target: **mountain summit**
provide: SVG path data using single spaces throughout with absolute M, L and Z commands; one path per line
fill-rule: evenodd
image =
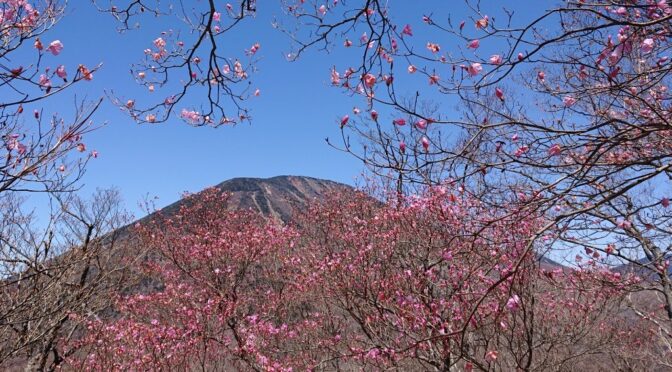
M 290 221 L 293 209 L 304 207 L 314 199 L 322 199 L 331 192 L 353 190 L 351 186 L 332 181 L 302 176 L 277 176 L 270 178 L 235 178 L 222 182 L 214 187 L 231 194 L 230 201 L 228 205 L 228 209 L 250 209 L 261 212 L 263 215 L 279 219 L 285 222 Z M 164 208 L 164 212 L 169 213 L 182 205 L 183 201 L 181 200 Z

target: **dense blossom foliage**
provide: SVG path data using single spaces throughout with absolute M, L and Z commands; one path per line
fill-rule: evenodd
M 668 268 L 672 212 L 670 205 L 672 150 L 670 119 L 670 61 L 669 50 L 672 8 L 668 1 L 638 0 L 562 1 L 528 17 L 483 1 L 464 1 L 467 14 L 462 20 L 450 9 L 436 9 L 415 20 L 399 19 L 393 4 L 372 0 L 354 5 L 335 1 L 320 17 L 315 12 L 321 1 L 292 1 L 289 10 L 304 27 L 293 33 L 298 55 L 314 45 L 326 49 L 353 48 L 361 58 L 330 68 L 331 85 L 361 99 L 360 113 L 341 125 L 343 142 L 339 147 L 364 161 L 374 173 L 395 181 L 399 193 L 412 191 L 415 184 L 437 185 L 449 178 L 466 184 L 477 198 L 495 208 L 507 208 L 512 202 L 532 203 L 556 224 L 543 226 L 559 231 L 552 251 L 566 251 L 570 265 L 596 260 L 616 266 L 623 265 L 651 279 L 639 287 L 654 296 L 658 292 L 666 313 L 656 320 L 663 334 L 669 334 L 672 315 L 672 286 Z
M 296 336 L 298 330 L 311 327 L 311 318 L 291 320 L 293 294 L 286 289 L 290 284 L 284 272 L 286 255 L 298 236 L 292 229 L 268 222 L 250 211 L 226 211 L 227 196 L 214 189 L 186 198 L 187 203 L 175 215 L 159 216 L 147 225 L 138 227 L 151 250 L 149 259 L 143 266 L 143 272 L 155 286 L 149 285 L 134 294 L 120 296 L 117 302 L 118 320 L 93 320 L 88 327 L 88 336 L 71 347 L 79 348 L 90 344 L 89 355 L 81 362 L 90 367 L 123 369 L 164 368 L 185 368 L 203 364 L 260 369 L 270 368 L 274 363 L 293 364 L 292 359 L 270 358 L 266 353 L 274 353 L 276 348 Z M 290 324 L 278 324 L 278 319 L 287 319 Z
M 653 349 L 646 326 L 625 313 L 622 306 L 627 289 L 641 280 L 598 269 L 541 269 L 530 239 L 541 221 L 513 210 L 508 214 L 492 213 L 485 205 L 449 188 L 440 188 L 418 197 L 385 203 L 357 193 L 335 195 L 325 203 L 313 204 L 294 227 L 284 226 L 248 211 L 227 211 L 227 196 L 214 188 L 188 197 L 179 211 L 154 218 L 138 227 L 152 250 L 143 266 L 149 284 L 136 294 L 119 294 L 112 319 L 90 319 L 85 337 L 69 345 L 77 351 L 69 361 L 76 368 L 150 369 L 167 368 L 238 368 L 258 370 L 287 370 L 397 367 L 444 370 L 456 366 L 466 369 L 540 369 L 580 363 L 590 366 L 598 355 L 604 363 L 638 363 L 639 355 Z M 632 328 L 622 328 L 622 321 L 632 322 Z

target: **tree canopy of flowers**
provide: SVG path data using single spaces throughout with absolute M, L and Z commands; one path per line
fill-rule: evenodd
M 486 205 L 450 188 L 436 188 L 419 197 L 382 203 L 362 193 L 334 194 L 327 202 L 313 204 L 294 226 L 284 226 L 248 211 L 226 210 L 229 195 L 213 188 L 189 197 L 176 214 L 163 216 L 139 227 L 145 243 L 157 254 L 143 266 L 145 275 L 161 282 L 159 291 L 117 295 L 114 318 L 89 320 L 86 336 L 70 344 L 73 367 L 95 369 L 229 368 L 259 370 L 311 370 L 389 368 L 446 370 L 457 366 L 467 370 L 516 369 L 534 370 L 582 364 L 588 366 L 602 357 L 602 367 L 658 363 L 651 353 L 659 345 L 649 336 L 652 328 L 641 324 L 622 307 L 629 288 L 642 279 L 595 268 L 542 270 L 531 243 L 541 219 L 531 218 L 526 210 L 513 210 L 508 214 L 493 213 Z

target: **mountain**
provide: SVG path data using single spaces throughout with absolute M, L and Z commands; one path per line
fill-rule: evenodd
M 540 264 L 540 266 L 543 270 L 550 271 L 557 269 L 565 269 L 566 267 L 558 262 L 547 257 L 543 255 L 538 255 L 538 259 Z
M 654 280 L 659 280 L 660 278 L 655 270 L 655 263 L 647 257 L 643 257 L 643 258 L 614 267 L 612 270 L 620 273 L 633 273 L 645 279 Z M 654 261 L 660 264 L 664 263 L 664 261 L 672 259 L 672 253 L 667 253 L 657 261 Z M 667 275 L 672 277 L 672 265 L 667 270 Z
M 350 186 L 333 181 L 301 176 L 277 176 L 270 178 L 235 178 L 222 182 L 214 187 L 231 194 L 228 209 L 252 209 L 260 212 L 264 215 L 279 219 L 285 222 L 290 222 L 293 210 L 304 207 L 313 200 L 323 198 L 331 192 L 355 190 Z M 162 213 L 169 214 L 177 209 L 185 202 L 181 200 L 162 209 Z

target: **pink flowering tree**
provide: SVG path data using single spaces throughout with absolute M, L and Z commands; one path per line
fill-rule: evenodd
M 672 65 L 668 54 L 672 9 L 666 1 L 641 0 L 625 1 L 566 1 L 523 22 L 507 9 L 488 9 L 479 1 L 464 1 L 468 16 L 457 20 L 439 10 L 426 13 L 421 19 L 397 21 L 394 4 L 372 1 L 324 4 L 319 1 L 291 1 L 286 8 L 303 27 L 290 34 L 296 42 L 297 55 L 312 47 L 334 50 L 341 48 L 355 49 L 358 57 L 351 65 L 335 66 L 328 71 L 333 87 L 362 98 L 361 108 L 341 118 L 342 142 L 329 142 L 363 160 L 374 173 L 395 181 L 399 194 L 412 190 L 413 184 L 432 185 L 449 179 L 466 184 L 474 195 L 493 208 L 506 208 L 512 203 L 535 204 L 538 211 L 557 222 L 543 227 L 558 229 L 558 240 L 552 248 L 557 252 L 568 251 L 573 263 L 578 248 L 580 260 L 628 268 L 647 278 L 640 286 L 658 295 L 667 312 L 664 324 L 669 327 L 672 316 L 672 283 L 668 275 L 670 238 L 672 159 L 669 118 L 669 72 Z M 458 110 L 441 110 L 440 99 L 456 105 Z
M 384 205 L 364 195 L 341 195 L 307 211 L 301 226 L 305 243 L 299 256 L 303 270 L 296 286 L 314 296 L 313 306 L 328 312 L 321 337 L 329 335 L 328 356 L 319 367 L 328 369 L 349 366 L 366 369 L 387 366 L 392 368 L 446 370 L 457 367 L 467 370 L 525 370 L 554 368 L 560 365 L 584 365 L 592 369 L 597 363 L 604 368 L 615 365 L 609 363 L 637 364 L 640 356 L 655 348 L 649 342 L 648 324 L 627 313 L 623 304 L 629 289 L 640 280 L 589 267 L 576 270 L 549 267 L 541 268 L 532 245 L 542 219 L 535 219 L 529 209 L 509 210 L 508 214 L 502 213 L 456 189 L 439 188 L 423 196 L 406 199 L 400 207 L 397 201 Z M 646 360 L 644 364 L 663 359 L 659 354 Z M 633 326 L 622 330 L 624 318 Z
M 310 353 L 288 353 L 297 345 L 302 346 L 301 336 L 314 328 L 313 314 L 307 313 L 296 293 L 289 290 L 293 279 L 287 257 L 298 238 L 293 230 L 252 212 L 227 210 L 228 196 L 215 188 L 184 198 L 181 208 L 174 213 L 156 216 L 138 228 L 149 251 L 149 259 L 141 265 L 149 284 L 129 294 L 118 294 L 114 316 L 106 319 L 89 319 L 88 331 L 85 337 L 69 345 L 72 350 L 79 350 L 69 362 L 76 368 L 154 369 L 167 368 L 213 368 L 267 370 L 311 365 Z
M 113 317 L 88 319 L 86 334 L 66 344 L 69 365 L 75 368 L 155 369 L 160 368 L 231 368 L 259 370 L 350 369 L 390 367 L 405 369 L 539 369 L 560 365 L 595 365 L 596 354 L 603 366 L 636 365 L 651 348 L 646 327 L 637 317 L 627 318 L 621 305 L 629 288 L 637 279 L 588 268 L 580 270 L 539 270 L 530 242 L 540 219 L 493 213 L 484 204 L 456 191 L 437 190 L 419 198 L 383 203 L 359 193 L 340 194 L 309 208 L 292 229 L 247 211 L 227 211 L 227 196 L 214 188 L 186 198 L 181 207 L 137 226 L 150 253 L 142 266 L 146 284 L 130 293 L 118 293 Z M 621 321 L 631 321 L 632 327 L 623 330 Z

